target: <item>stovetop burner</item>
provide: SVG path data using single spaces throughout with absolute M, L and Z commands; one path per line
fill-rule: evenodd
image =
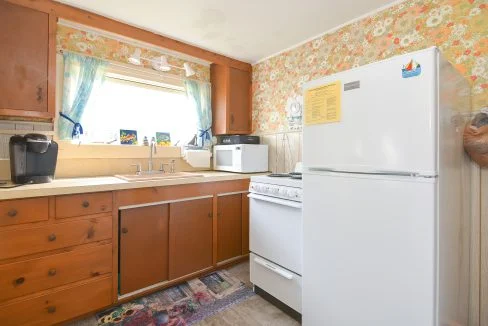
M 267 176 L 269 177 L 284 178 L 301 179 L 302 179 L 302 173 L 298 172 L 292 172 L 290 173 L 272 173 Z

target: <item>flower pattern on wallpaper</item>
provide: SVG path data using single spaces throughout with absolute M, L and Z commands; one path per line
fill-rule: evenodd
M 62 25 L 58 25 L 57 30 L 57 50 L 66 50 L 78 53 L 97 57 L 103 59 L 124 63 L 128 63 L 128 58 L 134 51 L 136 47 L 127 43 L 112 39 L 96 33 L 84 31 Z M 210 67 L 191 62 L 189 62 L 196 74 L 190 78 L 202 81 L 210 81 Z M 170 65 L 182 67 L 185 60 L 170 55 L 166 55 Z M 142 52 L 141 57 L 150 58 L 160 56 L 161 54 L 148 49 L 141 48 Z M 184 70 L 178 69 L 173 69 L 166 73 L 185 77 Z M 151 68 L 150 64 L 143 62 L 146 68 Z
M 488 105 L 488 10 L 486 0 L 408 0 L 328 34 L 326 34 L 289 51 L 268 59 L 253 66 L 253 128 L 255 132 L 271 132 L 296 129 L 296 124 L 289 125 L 295 120 L 289 118 L 290 104 L 302 94 L 301 88 L 304 83 L 324 76 L 401 54 L 436 45 L 444 55 L 471 83 L 473 107 L 476 110 Z

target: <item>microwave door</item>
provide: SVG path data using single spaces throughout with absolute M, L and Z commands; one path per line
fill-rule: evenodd
M 225 167 L 228 168 L 232 167 L 233 163 L 233 150 L 231 149 L 218 149 L 216 153 L 217 164 L 217 167 L 221 168 Z

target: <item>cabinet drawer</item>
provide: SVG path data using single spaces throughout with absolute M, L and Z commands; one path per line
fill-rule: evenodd
M 112 294 L 112 278 L 108 277 L 69 288 L 51 292 L 48 294 L 14 303 L 8 305 L 0 306 L 0 319 L 2 322 L 2 326 L 37 325 L 52 325 L 102 308 L 111 304 Z
M 40 258 L 3 265 L 0 266 L 0 302 L 29 294 L 94 277 L 100 275 L 110 273 L 112 269 L 112 244 L 106 244 L 98 247 L 76 250 Z
M 265 291 L 281 301 L 296 311 L 301 313 L 301 303 L 302 281 L 301 276 L 298 275 L 271 262 L 251 253 L 250 258 L 250 281 Z
M 12 230 L 0 232 L 0 260 L 5 259 L 67 247 L 108 239 L 112 238 L 112 217 L 108 217 L 87 219 L 55 224 L 46 225 L 41 227 L 29 228 L 18 230 Z
M 112 192 L 104 192 L 102 193 L 95 193 L 60 196 L 56 197 L 56 218 L 63 218 L 94 214 L 108 212 L 112 211 Z
M 12 200 L 0 201 L 0 227 L 8 225 L 18 224 L 48 220 L 48 198 L 44 197 L 38 198 Z

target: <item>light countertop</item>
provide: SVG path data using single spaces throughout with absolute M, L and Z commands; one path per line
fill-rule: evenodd
M 57 179 L 50 183 L 25 185 L 13 188 L 0 189 L 0 200 L 47 196 L 71 194 L 106 191 L 122 190 L 139 188 L 156 187 L 198 183 L 248 179 L 252 176 L 257 175 L 263 175 L 262 173 L 252 174 L 243 174 L 213 171 L 203 171 L 194 173 L 202 176 L 195 177 L 138 181 L 126 181 L 113 176 L 101 177 L 79 178 Z

